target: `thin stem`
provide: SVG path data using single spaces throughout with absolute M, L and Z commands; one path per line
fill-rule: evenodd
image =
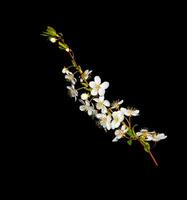
M 95 97 L 92 97 L 89 102 L 91 103 L 92 101 Z
M 69 69 L 73 67 L 74 66 L 68 66 L 67 69 Z
M 87 85 L 89 85 L 87 81 L 88 80 L 83 79 Z
M 151 152 L 150 150 L 149 154 L 151 157 L 153 161 L 156 166 L 157 168 L 158 166 L 158 164 L 155 158 Z
M 129 116 L 129 121 L 128 119 L 129 123 L 129 127 L 131 130 L 131 116 Z
M 125 122 L 124 121 L 121 123 L 129 128 Z
M 158 164 L 155 158 L 151 152 L 150 150 L 149 152 L 148 152 L 150 156 L 156 167 L 158 167 Z M 144 147 L 144 145 L 139 139 L 140 144 Z
M 74 75 L 79 72 L 77 71 L 73 73 Z
M 131 139 L 131 138 L 126 135 L 126 133 L 122 136 L 124 137 L 128 139 L 128 140 Z
M 129 121 L 124 115 L 124 119 L 127 121 L 129 129 L 131 126 Z
M 112 113 L 113 112 L 111 108 L 108 108 L 109 112 Z
M 87 88 L 85 87 L 80 87 L 82 88 L 78 88 L 77 91 L 83 89 Z

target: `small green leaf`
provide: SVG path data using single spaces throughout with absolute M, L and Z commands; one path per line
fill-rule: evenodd
M 92 90 L 89 88 L 85 88 L 85 90 L 90 91 Z
M 130 137 L 134 136 L 133 135 L 133 132 L 130 128 L 128 131 L 129 132 L 127 132 Z
M 88 84 L 86 83 L 81 83 L 83 86 L 88 87 Z
M 61 42 L 57 43 L 59 44 L 59 48 L 65 49 L 64 50 L 68 48 L 69 47 L 65 44 Z
M 132 144 L 132 140 L 128 140 L 127 143 L 130 147 Z
M 45 32 L 44 31 L 43 33 L 39 35 L 43 36 L 49 36 L 49 34 Z
M 144 142 L 144 150 L 149 153 L 150 151 L 150 144 L 148 142 Z
M 49 26 L 48 25 L 47 30 L 46 32 L 51 36 L 57 36 L 56 30 L 53 28 Z
M 53 37 L 59 37 L 59 35 L 57 34 L 55 29 L 49 26 L 48 26 L 46 31 L 45 31 L 41 34 L 42 36 Z

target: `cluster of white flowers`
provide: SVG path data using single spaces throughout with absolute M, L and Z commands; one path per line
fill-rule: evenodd
M 124 121 L 124 119 L 137 116 L 139 115 L 139 110 L 132 108 L 127 108 L 121 107 L 123 100 L 118 100 L 111 103 L 105 99 L 105 91 L 109 86 L 109 82 L 102 82 L 100 76 L 95 76 L 93 81 L 88 82 L 92 71 L 86 69 L 79 77 L 79 83 L 83 87 L 76 89 L 75 88 L 76 83 L 78 83 L 78 80 L 77 80 L 72 72 L 70 72 L 68 68 L 64 67 L 62 71 L 65 75 L 66 80 L 71 83 L 71 86 L 67 86 L 67 88 L 71 97 L 75 98 L 75 102 L 80 95 L 80 100 L 81 104 L 79 108 L 80 110 L 86 112 L 89 116 L 93 116 L 97 119 L 100 126 L 104 128 L 105 131 L 114 130 L 115 137 L 112 142 L 115 142 L 124 137 L 128 134 L 129 128 Z M 158 134 L 155 132 L 149 132 L 145 129 L 140 130 L 142 131 L 135 133 L 135 137 L 139 138 L 140 137 L 147 141 L 154 141 L 156 142 L 163 139 L 167 137 L 163 134 Z M 83 88 L 83 92 L 79 94 L 79 90 L 81 91 Z
M 71 72 L 70 72 L 68 68 L 64 67 L 62 71 L 63 74 L 65 74 L 65 79 L 72 84 L 70 85 L 72 86 L 67 86 L 68 92 L 71 97 L 75 98 L 75 102 L 77 100 L 78 92 L 75 88 L 75 83 L 76 85 L 77 79 L 73 76 L 75 75 Z
M 72 66 L 63 68 L 62 72 L 65 76 L 65 80 L 71 84 L 67 86 L 69 95 L 76 100 L 78 99 L 81 104 L 79 108 L 80 110 L 86 112 L 90 116 L 96 119 L 98 124 L 103 127 L 106 132 L 112 130 L 115 136 L 112 141 L 115 142 L 123 138 L 126 138 L 129 145 L 131 145 L 133 140 L 138 140 L 143 146 L 145 151 L 149 153 L 152 159 L 156 165 L 158 165 L 150 150 L 149 141 L 157 142 L 161 140 L 168 138 L 164 133 L 159 134 L 154 131 L 151 132 L 146 129 L 142 129 L 138 132 L 135 132 L 134 128 L 135 126 L 132 127 L 131 122 L 131 118 L 139 115 L 139 110 L 132 108 L 127 108 L 121 107 L 123 100 L 118 100 L 111 103 L 105 98 L 105 94 L 106 90 L 109 86 L 109 82 L 102 82 L 100 76 L 95 76 L 93 81 L 89 81 L 92 71 L 88 70 L 88 69 L 83 72 L 80 66 L 76 63 L 73 52 L 65 42 L 62 33 L 57 33 L 55 29 L 49 26 L 48 26 L 46 31 L 43 32 L 42 35 L 48 37 L 49 41 L 58 45 L 59 48 L 67 52 L 71 59 Z M 72 68 L 72 72 L 68 69 Z

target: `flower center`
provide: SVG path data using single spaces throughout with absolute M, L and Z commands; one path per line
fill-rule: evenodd
M 96 84 L 96 88 L 95 86 L 96 90 L 99 90 L 101 88 L 100 84 Z
M 105 124 L 106 124 L 107 120 L 106 117 L 103 117 L 102 119 L 102 123 Z
M 118 117 L 115 117 L 114 120 L 115 123 L 118 123 L 119 119 Z
M 98 102 L 98 107 L 102 108 L 103 106 L 103 102 Z

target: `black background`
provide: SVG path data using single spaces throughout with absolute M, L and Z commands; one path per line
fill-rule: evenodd
M 19 135 L 14 135 L 12 140 L 19 140 L 16 150 L 12 155 L 14 166 L 13 174 L 20 175 L 22 183 L 30 183 L 33 191 L 41 191 L 54 188 L 55 190 L 64 192 L 70 189 L 82 195 L 87 191 L 92 194 L 100 191 L 111 194 L 122 194 L 123 190 L 130 189 L 137 191 L 142 187 L 144 191 L 158 187 L 163 188 L 177 185 L 172 180 L 181 176 L 184 160 L 182 156 L 184 149 L 181 143 L 180 133 L 181 114 L 183 95 L 183 88 L 184 80 L 181 72 L 184 65 L 181 62 L 181 38 L 183 26 L 179 16 L 179 10 L 173 5 L 154 6 L 150 5 L 123 5 L 115 3 L 104 5 L 88 3 L 87 4 L 63 3 L 51 2 L 51 4 L 30 8 L 30 18 L 25 20 L 22 26 L 25 30 L 25 47 L 23 47 L 24 67 L 22 71 L 22 80 L 20 84 L 23 89 L 23 99 L 19 102 L 23 108 L 23 121 Z M 66 89 L 66 83 L 61 72 L 63 66 L 67 63 L 68 57 L 39 34 L 49 25 L 63 33 L 66 41 L 70 45 L 83 69 L 92 69 L 94 75 L 99 75 L 103 81 L 109 81 L 110 85 L 105 97 L 111 101 L 117 99 L 124 99 L 124 106 L 132 106 L 140 109 L 140 116 L 134 119 L 134 123 L 138 123 L 140 128 L 147 128 L 168 134 L 167 139 L 158 143 L 152 151 L 159 163 L 159 167 L 155 168 L 150 158 L 136 142 L 130 147 L 124 142 L 112 143 L 113 135 L 106 133 L 97 127 L 94 122 L 87 115 L 79 110 L 78 104 L 68 97 Z M 23 80 L 27 85 L 24 89 Z M 26 15 L 25 9 L 22 18 Z

